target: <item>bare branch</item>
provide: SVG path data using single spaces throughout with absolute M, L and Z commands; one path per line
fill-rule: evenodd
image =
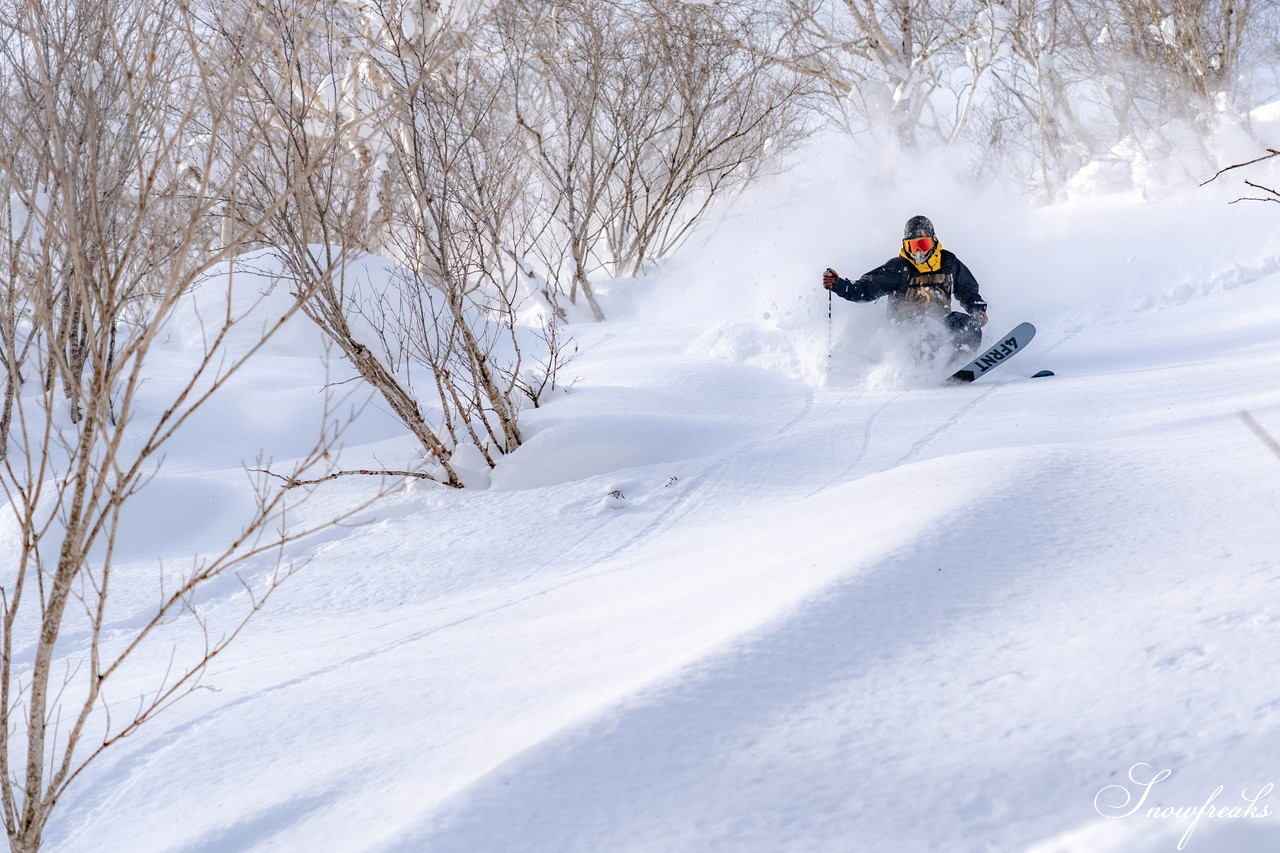
M 1268 148 L 1268 154 L 1245 162 L 1234 164 L 1219 170 L 1209 179 L 1200 184 L 1202 187 L 1214 181 L 1223 174 L 1229 171 L 1253 165 L 1257 163 L 1265 161 L 1280 155 L 1280 151 Z M 1252 187 L 1257 185 L 1249 184 Z M 1261 190 L 1266 188 L 1259 187 Z
M 252 469 L 253 471 L 265 474 L 280 480 L 285 483 L 285 488 L 289 489 L 305 486 L 315 485 L 333 480 L 340 477 L 351 476 L 401 477 L 426 480 L 437 482 L 430 474 L 420 472 L 397 470 L 383 470 L 361 469 L 337 471 L 320 478 L 300 480 L 278 474 L 266 469 Z
M 1245 424 L 1265 446 L 1266 446 L 1280 459 L 1280 441 L 1278 441 L 1265 430 L 1253 417 L 1247 410 L 1241 410 L 1237 414 Z

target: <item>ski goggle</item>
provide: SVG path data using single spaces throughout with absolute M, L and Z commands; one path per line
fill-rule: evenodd
M 921 237 L 919 238 L 904 240 L 908 253 L 919 255 L 926 255 L 934 248 L 934 240 L 930 237 Z

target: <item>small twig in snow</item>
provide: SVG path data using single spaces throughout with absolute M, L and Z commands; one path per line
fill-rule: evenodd
M 1239 416 L 1256 436 L 1278 457 L 1280 457 L 1280 442 L 1270 435 L 1252 416 L 1249 412 L 1245 410 L 1238 411 Z

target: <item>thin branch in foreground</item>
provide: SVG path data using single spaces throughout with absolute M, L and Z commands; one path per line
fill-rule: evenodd
M 250 469 L 255 472 L 264 474 L 283 481 L 289 489 L 301 486 L 314 485 L 345 476 L 399 476 L 427 480 L 434 482 L 442 482 L 423 472 L 418 472 L 394 470 L 377 470 L 359 469 L 338 471 L 317 479 L 298 480 L 281 475 L 266 469 Z M 449 483 L 440 483 L 445 486 Z
M 1241 419 L 1258 438 L 1280 459 L 1280 441 L 1278 441 L 1272 436 L 1256 421 L 1248 411 L 1244 410 L 1240 410 L 1238 414 Z
M 1272 194 L 1270 195 L 1275 196 L 1278 198 L 1266 199 L 1265 200 L 1273 201 L 1280 200 L 1280 192 L 1268 187 L 1247 180 L 1244 182 L 1247 186 Z
M 1232 165 L 1224 168 L 1215 173 L 1211 178 L 1200 184 L 1200 186 L 1204 186 L 1214 181 L 1223 174 L 1232 170 L 1256 164 L 1280 155 L 1280 151 L 1268 148 L 1268 154 L 1253 160 Z
M 1272 197 L 1247 197 L 1234 200 L 1229 204 L 1233 204 L 1240 201 L 1256 201 L 1280 203 L 1280 192 L 1268 187 L 1247 180 L 1243 182 L 1250 187 L 1271 194 Z

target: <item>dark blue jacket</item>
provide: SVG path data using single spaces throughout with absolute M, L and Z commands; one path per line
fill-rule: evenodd
M 831 290 L 838 296 L 854 302 L 869 302 L 888 296 L 890 316 L 896 319 L 910 319 L 929 314 L 944 317 L 950 313 L 953 296 L 968 313 L 977 308 L 985 311 L 986 305 L 979 292 L 977 281 L 968 268 L 949 250 L 941 249 L 941 263 L 937 272 L 920 272 L 904 257 L 896 257 L 853 281 L 838 276 Z

